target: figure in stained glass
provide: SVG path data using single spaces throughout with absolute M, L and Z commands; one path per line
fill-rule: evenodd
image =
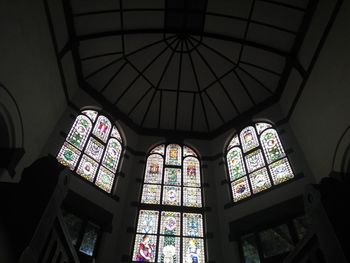
M 145 234 L 142 238 L 142 241 L 139 243 L 138 252 L 136 255 L 136 261 L 141 262 L 154 262 L 155 250 L 155 246 L 154 244 L 150 242 L 150 238 L 149 235 Z

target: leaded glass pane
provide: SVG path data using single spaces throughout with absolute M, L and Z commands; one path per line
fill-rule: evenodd
M 227 154 L 227 161 L 229 172 L 230 177 L 231 181 L 239 178 L 245 175 L 246 174 L 246 170 L 244 165 L 243 160 L 241 149 L 237 147 L 233 147 Z
M 161 186 L 159 185 L 144 184 L 143 187 L 141 203 L 156 204 L 160 204 L 160 200 Z
M 268 123 L 256 123 L 255 126 L 257 130 L 258 134 L 260 134 L 265 130 L 272 127 L 272 125 Z
M 83 220 L 73 214 L 69 213 L 64 210 L 62 210 L 62 214 L 64 219 L 65 224 L 66 223 L 69 234 L 70 237 L 73 245 L 76 245 L 79 238 L 79 235 L 81 231 L 83 224 Z
M 184 206 L 193 207 L 202 207 L 202 201 L 201 192 L 201 188 L 184 187 L 183 190 L 183 204 Z
M 163 197 L 162 204 L 169 205 L 173 205 L 177 206 L 181 205 L 181 189 L 180 187 L 170 186 L 164 186 L 163 189 Z
M 309 227 L 309 223 L 306 216 L 303 216 L 293 219 L 293 223 L 295 227 L 298 237 L 299 240 L 303 239 L 306 235 Z
M 184 146 L 183 149 L 184 153 L 183 151 L 183 155 L 184 157 L 189 156 L 193 156 L 197 157 L 197 154 L 190 148 L 186 146 Z
M 90 118 L 92 122 L 95 122 L 96 118 L 97 118 L 98 112 L 97 112 L 93 110 L 85 110 L 81 112 Z
M 91 182 L 93 182 L 94 178 L 95 178 L 98 166 L 98 163 L 91 159 L 91 158 L 84 154 L 79 164 L 78 168 L 76 172 L 81 176 Z
M 146 210 L 141 210 L 140 209 L 139 214 L 137 229 L 137 233 L 150 234 L 157 234 L 158 226 L 158 221 L 159 213 L 158 211 Z
M 114 180 L 115 175 L 107 169 L 101 166 L 100 167 L 95 184 L 99 187 L 105 191 L 109 193 L 111 192 Z
M 89 155 L 91 157 L 98 162 L 100 161 L 104 150 L 104 145 L 102 144 L 92 137 L 90 137 L 90 138 L 87 145 L 86 150 L 85 148 L 85 153 Z
M 252 172 L 266 165 L 265 164 L 263 157 L 262 152 L 259 148 L 259 150 L 253 152 L 245 156 L 246 166 L 247 164 L 248 173 Z
M 111 122 L 104 116 L 99 116 L 95 125 L 92 133 L 103 142 L 106 142 L 111 129 Z
M 289 162 L 287 158 L 284 158 L 284 159 L 277 161 L 270 165 L 269 166 L 270 171 L 272 176 L 273 182 L 276 185 L 288 180 L 294 177 L 294 175 L 290 166 Z
M 159 184 L 162 182 L 163 166 L 163 157 L 157 154 L 153 154 L 149 156 L 147 160 L 145 176 L 144 182 L 147 183 L 152 183 Z
M 156 147 L 151 150 L 150 153 L 157 153 L 163 155 L 164 155 L 164 149 L 165 149 L 164 145 L 160 145 Z
M 113 126 L 110 137 L 111 137 L 118 139 L 121 143 L 122 141 L 122 139 L 118 130 L 115 126 Z
M 178 212 L 168 212 L 162 211 L 161 213 L 161 217 L 160 234 L 169 235 L 180 235 L 180 213 Z
M 143 234 L 136 234 L 135 242 L 134 246 L 133 261 L 140 262 L 155 262 L 156 247 L 157 241 L 157 236 L 153 235 Z
M 80 155 L 81 154 L 79 150 L 78 150 L 67 142 L 65 142 L 60 150 L 59 154 L 58 152 L 57 160 L 62 164 L 68 167 L 72 170 L 74 170 Z
M 264 131 L 261 135 L 260 139 L 263 147 L 266 158 L 268 163 L 271 163 L 285 156 L 285 152 L 284 151 L 278 135 L 276 131 L 274 129 L 271 129 Z
M 97 226 L 89 222 L 85 230 L 82 241 L 80 246 L 79 251 L 87 255 L 92 256 L 93 256 L 94 251 L 98 235 L 99 229 Z
M 271 184 L 269 176 L 266 168 L 264 168 L 257 171 L 256 171 L 249 175 L 250 183 L 251 181 L 252 190 L 254 194 L 262 191 L 267 189 L 271 187 Z
M 184 213 L 183 216 L 183 234 L 184 236 L 195 237 L 203 237 L 203 219 L 201 214 L 189 213 Z
M 241 143 L 242 141 L 243 152 L 247 152 L 259 146 L 259 144 L 256 133 L 254 127 L 250 126 L 247 127 L 241 131 L 240 135 Z
M 231 140 L 228 146 L 228 150 L 229 149 L 235 146 L 239 146 L 240 144 L 238 135 L 235 135 Z
M 108 143 L 102 162 L 103 165 L 110 170 L 115 173 L 117 169 L 119 161 L 121 155 L 122 147 L 120 143 L 117 139 L 112 138 L 110 139 L 109 139 Z
M 243 236 L 241 240 L 242 244 L 242 248 L 244 257 L 244 262 L 247 263 L 260 263 L 260 259 L 259 257 L 257 245 L 253 234 L 248 234 L 250 235 Z
M 80 150 L 82 150 L 85 144 L 92 127 L 91 120 L 90 122 L 89 118 L 83 115 L 79 115 L 76 119 L 68 135 L 66 140 L 72 144 L 74 146 Z
M 179 263 L 180 261 L 180 239 L 179 237 L 171 236 L 160 236 L 159 239 L 159 243 L 158 258 L 157 262 L 166 263 Z
M 232 192 L 233 194 L 233 198 L 234 202 L 236 202 L 245 198 L 249 197 L 251 194 L 247 177 L 246 176 L 244 177 L 239 179 L 231 183 Z
M 205 263 L 204 248 L 204 243 L 203 239 L 195 238 L 183 238 L 183 262 L 190 263 L 194 263 L 192 262 L 199 263 Z
M 194 157 L 187 157 L 184 159 L 183 176 L 183 180 L 184 186 L 188 186 L 199 187 L 201 186 L 200 171 L 200 167 L 198 159 Z
M 175 165 L 179 166 L 181 165 L 182 157 L 182 150 L 180 146 L 176 144 L 169 144 L 166 149 L 166 164 L 169 165 Z
M 165 168 L 165 171 L 164 184 L 169 185 L 175 185 L 180 186 L 181 184 L 181 169 L 173 168 Z

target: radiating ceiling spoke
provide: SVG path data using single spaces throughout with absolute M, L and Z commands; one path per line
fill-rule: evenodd
M 81 61 L 84 61 L 93 59 L 107 56 L 118 55 L 124 53 L 122 52 L 107 52 L 109 53 L 104 53 L 96 55 L 86 57 L 82 58 L 81 57 Z
M 175 115 L 174 122 L 174 126 L 175 130 L 177 129 L 177 125 L 178 109 L 179 96 L 181 81 L 182 67 L 182 63 L 184 47 L 184 42 L 185 41 L 181 40 L 180 55 L 179 63 L 178 76 L 177 90 L 176 99 Z
M 139 99 L 130 110 L 127 115 L 129 116 L 136 108 L 147 95 L 153 88 L 151 87 L 149 87 L 142 95 Z
M 256 105 L 256 103 L 254 99 L 249 91 L 247 87 L 243 81 L 235 70 L 233 70 L 233 74 L 234 73 L 236 77 L 239 81 L 241 85 L 247 94 L 249 98 L 253 105 Z
M 112 82 L 119 73 L 124 69 L 127 64 L 127 63 L 125 60 L 124 62 L 116 72 L 107 82 L 104 86 L 100 91 L 102 94 Z
M 268 69 L 264 67 L 248 62 L 242 61 L 241 59 L 240 64 L 241 66 L 241 64 L 251 66 L 253 67 L 269 73 L 270 73 L 279 77 L 281 77 L 282 74 L 277 72 L 270 69 Z
M 238 68 L 251 78 L 256 82 L 271 95 L 274 93 L 264 84 L 254 76 L 250 73 L 241 67 L 239 65 Z

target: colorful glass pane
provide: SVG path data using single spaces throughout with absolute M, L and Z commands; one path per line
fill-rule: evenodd
M 92 256 L 94 252 L 97 240 L 98 235 L 100 231 L 100 228 L 96 225 L 89 222 L 86 227 L 85 232 L 82 239 L 81 244 L 79 248 L 79 251 L 87 255 Z
M 272 125 L 268 123 L 256 123 L 255 126 L 257 130 L 258 134 L 260 134 L 265 130 L 272 127 Z
M 141 201 L 142 203 L 155 204 L 160 204 L 160 199 L 161 187 L 160 185 L 144 184 L 143 187 L 142 195 L 142 199 Z
M 242 143 L 243 151 L 244 153 L 249 151 L 259 146 L 259 144 L 256 133 L 254 127 L 250 126 L 247 127 L 241 131 L 240 136 L 241 141 Z
M 108 143 L 102 162 L 103 165 L 110 170 L 115 173 L 117 169 L 119 161 L 121 155 L 122 147 L 120 143 L 117 139 L 112 138 L 110 139 L 109 139 Z
M 91 136 L 88 142 L 87 146 L 85 150 L 86 155 L 87 154 L 95 160 L 99 162 L 101 159 L 104 149 L 104 145 L 102 144 L 92 137 Z
M 183 216 L 183 234 L 184 236 L 195 237 L 203 237 L 203 219 L 201 214 L 189 213 L 184 213 Z
M 100 166 L 100 167 L 96 180 L 95 184 L 102 189 L 107 192 L 110 193 L 113 185 L 115 175 L 104 167 Z
M 180 213 L 176 212 L 167 212 L 163 211 L 162 213 L 161 211 L 161 218 L 160 233 L 166 235 L 180 235 Z
M 180 146 L 176 144 L 169 144 L 166 149 L 166 164 L 169 165 L 174 165 L 179 166 L 181 165 L 182 157 L 182 150 Z
M 290 166 L 289 162 L 287 158 L 284 158 L 284 159 L 277 161 L 269 166 L 270 171 L 272 176 L 273 182 L 276 185 L 288 180 L 294 177 L 294 175 Z
M 183 149 L 183 155 L 184 157 L 189 156 L 193 156 L 197 157 L 197 154 L 190 148 L 186 146 L 184 146 Z
M 271 184 L 269 176 L 266 168 L 263 168 L 249 175 L 250 183 L 251 181 L 252 190 L 254 194 L 262 191 L 267 189 L 271 187 Z
M 93 110 L 85 110 L 81 112 L 90 118 L 92 122 L 95 122 L 96 118 L 97 118 L 98 112 L 97 112 Z
M 181 262 L 180 259 L 180 239 L 179 237 L 171 236 L 160 236 L 159 239 L 159 243 L 158 258 L 157 262 L 166 263 L 177 263 Z
M 140 209 L 139 214 L 137 229 L 137 233 L 150 234 L 156 234 L 158 229 L 158 221 L 159 213 L 158 211 L 146 210 L 141 210 Z
M 260 138 L 264 151 L 266 158 L 268 163 L 271 163 L 285 156 L 285 152 L 284 151 L 278 135 L 275 129 L 268 129 L 262 133 Z
M 92 133 L 103 142 L 106 142 L 110 132 L 111 128 L 111 122 L 104 116 L 99 116 L 95 125 Z
M 164 184 L 169 185 L 176 185 L 180 186 L 181 184 L 181 169 L 173 168 L 165 168 Z
M 183 190 L 183 204 L 184 206 L 193 207 L 202 207 L 202 203 L 201 190 L 200 188 L 184 187 Z
M 194 157 L 187 157 L 184 159 L 183 174 L 184 186 L 188 186 L 199 187 L 201 186 L 200 171 L 200 167 L 198 159 Z
M 228 150 L 229 149 L 235 146 L 239 146 L 240 144 L 238 135 L 235 135 L 231 140 L 228 146 Z
M 183 238 L 183 262 L 187 262 L 192 263 L 192 262 L 199 263 L 205 263 L 204 248 L 204 243 L 203 239 L 195 238 Z
M 241 149 L 237 147 L 233 147 L 235 148 L 230 149 L 228 153 L 227 154 L 227 162 L 228 166 L 229 174 L 231 181 L 239 178 L 245 175 L 246 174 L 246 170 L 244 165 L 243 160 Z
M 143 234 L 137 234 L 135 240 L 133 256 L 132 260 L 138 262 L 155 262 L 156 247 L 157 241 L 157 236 L 153 235 Z
M 89 118 L 83 115 L 79 115 L 76 119 L 68 135 L 66 140 L 74 146 L 80 150 L 82 150 L 85 144 L 92 127 L 91 120 L 90 122 Z
M 121 143 L 122 141 L 122 139 L 118 130 L 115 126 L 113 126 L 110 137 L 111 137 L 118 139 Z
M 72 170 L 74 170 L 75 167 L 80 156 L 81 152 L 71 145 L 69 143 L 65 142 L 60 150 L 60 151 L 57 156 L 57 160 L 62 164 L 68 167 Z
M 163 197 L 162 204 L 169 205 L 173 205 L 177 206 L 181 205 L 181 189 L 180 187 L 170 186 L 164 186 L 163 189 Z
M 234 202 L 236 202 L 245 198 L 249 197 L 251 194 L 247 177 L 246 176 L 244 177 L 239 179 L 231 183 L 231 185 L 233 197 Z
M 253 152 L 244 157 L 246 158 L 245 159 L 247 167 L 248 173 L 252 172 L 264 166 L 265 164 L 262 153 L 262 152 L 259 148 L 259 150 Z
M 152 183 L 159 184 L 162 182 L 163 168 L 163 157 L 158 154 L 153 154 L 148 157 L 146 167 L 144 183 Z
M 91 182 L 93 182 L 94 179 L 97 171 L 98 165 L 98 163 L 91 159 L 91 158 L 84 154 L 80 162 L 77 170 L 77 174 L 78 174 L 84 178 Z
M 164 155 L 164 151 L 165 147 L 164 145 L 160 145 L 156 147 L 151 150 L 150 153 L 157 153 L 163 155 Z

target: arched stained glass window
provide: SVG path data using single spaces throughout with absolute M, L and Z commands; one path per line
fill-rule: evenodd
M 270 123 L 263 122 L 259 122 L 252 126 L 245 127 L 240 133 L 234 135 L 228 145 L 226 152 L 226 161 L 232 193 L 233 201 L 236 202 L 263 191 L 288 180 L 294 177 L 291 167 L 280 140 L 277 132 Z
M 183 263 L 192 262 L 205 263 L 204 217 L 202 194 L 201 172 L 200 161 L 197 154 L 189 147 L 176 144 L 170 144 L 166 145 L 162 144 L 154 148 L 149 152 L 146 163 L 141 200 L 141 208 L 139 211 L 132 258 L 133 262 L 164 262 Z
M 107 193 L 111 193 L 115 180 L 115 173 L 117 172 L 123 148 L 123 142 L 117 127 L 112 125 L 109 119 L 98 112 L 94 110 L 83 110 L 81 115 L 77 117 L 64 143 L 57 156 L 57 160 L 88 181 L 94 184 Z

